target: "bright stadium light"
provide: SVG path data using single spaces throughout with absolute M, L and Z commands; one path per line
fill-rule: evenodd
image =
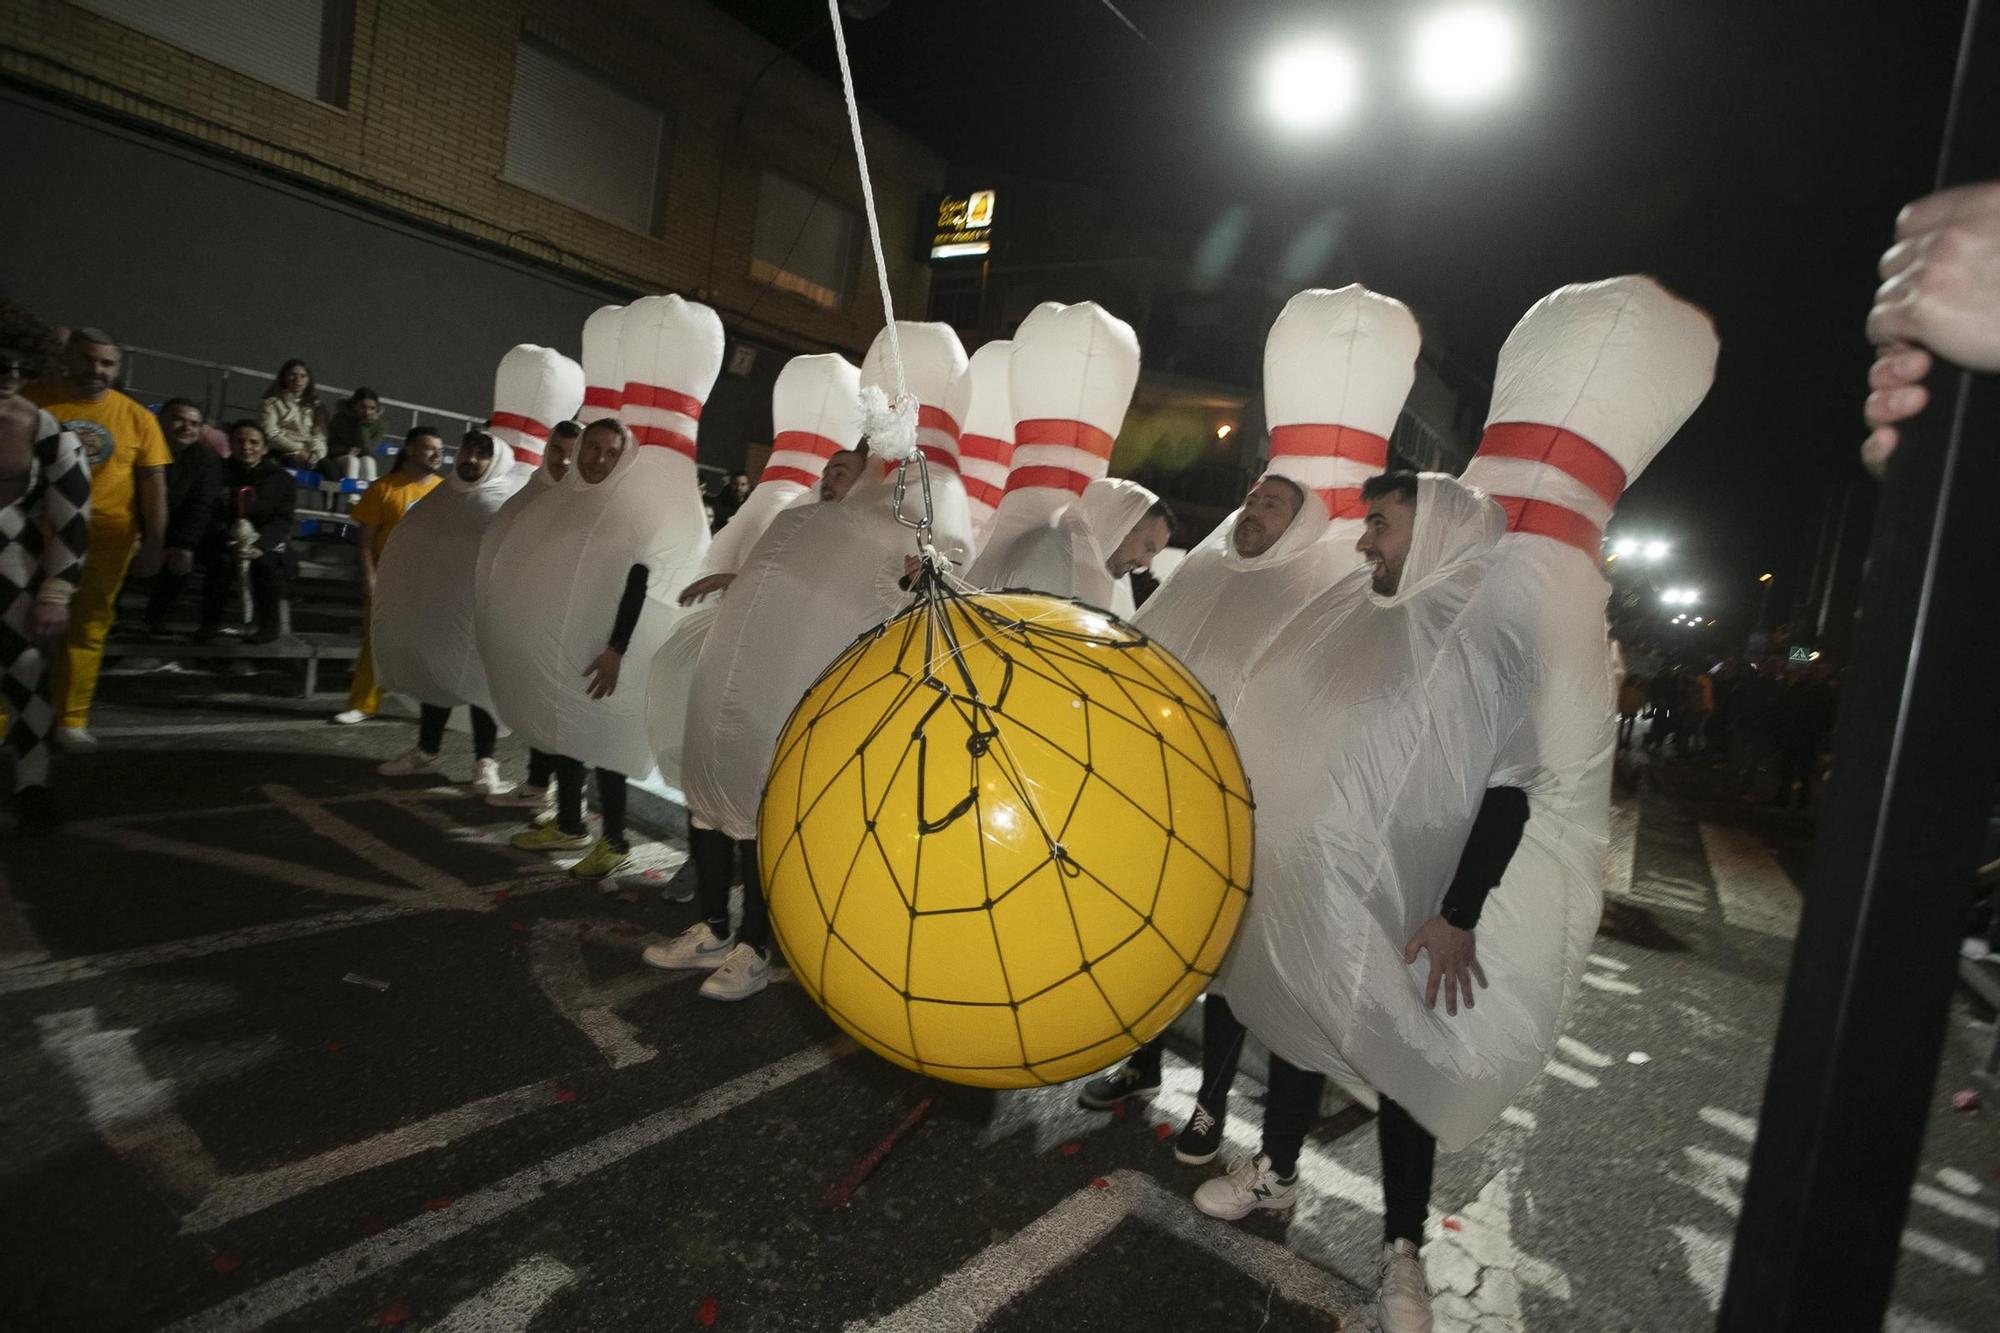
M 1655 539 L 1645 543 L 1643 554 L 1648 561 L 1657 561 L 1663 559 L 1669 554 L 1670 548 L 1666 541 Z
M 1638 553 L 1641 545 L 1637 540 L 1629 538 L 1623 538 L 1616 541 L 1613 546 L 1613 553 L 1620 557 L 1630 557 Z
M 1420 92 L 1441 104 L 1464 106 L 1489 100 L 1514 82 L 1519 54 L 1519 28 L 1508 14 L 1488 5 L 1469 4 L 1440 9 L 1422 20 L 1416 30 L 1412 54 L 1412 77 Z
M 1352 51 L 1330 40 L 1319 39 L 1294 43 L 1275 53 L 1266 66 L 1264 101 L 1266 111 L 1278 124 L 1295 133 L 1309 133 L 1331 128 L 1350 116 L 1360 101 L 1361 67 Z

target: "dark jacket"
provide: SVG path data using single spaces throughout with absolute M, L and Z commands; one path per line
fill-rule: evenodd
M 284 553 L 292 532 L 297 485 L 294 475 L 269 455 L 251 469 L 232 459 L 226 466 L 227 480 L 210 530 L 212 543 L 225 543 L 237 517 L 246 517 L 258 531 L 260 547 L 267 553 Z
M 203 441 L 198 441 L 175 453 L 166 473 L 168 516 L 164 539 L 164 547 L 198 550 L 211 528 L 224 484 L 225 471 L 232 465 L 214 453 Z

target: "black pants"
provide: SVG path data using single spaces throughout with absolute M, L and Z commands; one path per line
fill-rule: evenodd
M 554 757 L 548 753 L 531 747 L 529 753 L 526 785 L 545 790 L 554 779 Z
M 1421 1247 L 1434 1172 L 1436 1141 L 1397 1102 L 1381 1096 L 1377 1124 L 1386 1210 L 1383 1236 L 1387 1242 L 1406 1239 Z M 1318 1114 L 1326 1077 L 1299 1069 L 1275 1054 L 1271 1056 L 1262 1147 L 1280 1177 L 1293 1176 L 1307 1132 Z
M 1246 1031 L 1221 996 L 1209 995 L 1202 1002 L 1202 1083 L 1197 1096 L 1197 1102 L 1219 1121 L 1226 1118 L 1227 1101 L 1236 1073 Z M 1131 1056 L 1127 1063 L 1153 1083 L 1160 1081 L 1162 1056 L 1167 1036 L 1163 1033 Z
M 435 755 L 440 752 L 451 709 L 446 707 L 424 704 L 420 706 L 420 728 L 418 745 L 426 754 Z M 493 757 L 497 736 L 497 723 L 491 715 L 479 707 L 468 705 L 476 759 L 486 759 Z
M 762 889 L 755 840 L 738 841 L 716 829 L 690 828 L 690 851 L 696 870 L 697 908 L 718 937 L 729 938 L 729 895 L 740 865 L 744 893 L 742 923 L 737 939 L 766 954 L 770 948 L 769 917 Z
M 148 633 L 163 633 L 196 569 L 203 563 L 198 561 L 188 573 L 177 573 L 163 565 L 151 583 L 145 615 L 145 623 Z
M 283 554 L 267 552 L 251 563 L 249 569 L 255 623 L 258 630 L 275 630 L 278 623 L 278 609 L 285 593 L 286 567 Z M 237 581 L 237 561 L 225 547 L 205 553 L 202 561 L 204 573 L 201 597 L 201 627 L 211 632 L 221 626 L 226 602 Z
M 583 818 L 584 766 L 578 760 L 564 756 L 549 756 L 558 793 L 557 810 L 557 825 L 565 833 L 583 834 L 586 830 Z M 601 767 L 596 769 L 598 803 L 602 819 L 602 837 L 620 852 L 630 851 L 626 837 L 627 781 L 625 775 Z

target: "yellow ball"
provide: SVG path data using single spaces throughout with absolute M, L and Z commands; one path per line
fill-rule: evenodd
M 850 1035 L 882 1056 L 918 1072 L 973 1086 L 1018 1087 L 1061 1082 L 1108 1066 L 1157 1034 L 1202 991 L 1222 958 L 1247 902 L 1252 862 L 1252 801 L 1233 741 L 1210 694 L 1172 655 L 1108 615 L 1077 603 L 1021 594 L 946 597 L 914 608 L 857 641 L 811 687 L 781 733 L 760 810 L 759 855 L 775 935 L 797 980 Z

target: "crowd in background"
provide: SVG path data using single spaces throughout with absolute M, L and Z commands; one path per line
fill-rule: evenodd
M 1791 664 L 1778 657 L 1730 658 L 1708 668 L 1668 665 L 1653 674 L 1627 673 L 1619 693 L 1619 748 L 1627 752 L 1637 743 L 1648 755 L 1696 761 L 1730 778 L 1748 799 L 1766 793 L 1770 803 L 1789 809 L 1811 809 L 1822 778 L 1838 704 L 1838 683 L 1822 663 Z

